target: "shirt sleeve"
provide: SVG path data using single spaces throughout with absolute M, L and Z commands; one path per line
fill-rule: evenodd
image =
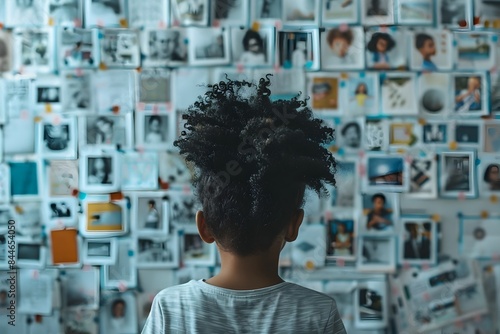
M 347 333 L 342 320 L 338 311 L 337 306 L 335 301 L 332 301 L 332 304 L 328 321 L 326 325 L 324 333 L 333 334 L 347 334 Z
M 163 311 L 159 302 L 158 296 L 156 296 L 153 301 L 151 309 L 149 315 L 143 328 L 141 334 L 165 334 L 165 329 L 164 316 Z

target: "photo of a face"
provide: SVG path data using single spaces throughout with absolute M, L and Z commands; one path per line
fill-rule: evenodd
M 354 255 L 354 240 L 355 236 L 354 231 L 354 221 L 347 219 L 345 220 L 332 220 L 328 222 L 328 238 L 327 256 L 344 257 L 350 257 Z
M 446 173 L 444 176 L 445 183 L 444 184 L 444 191 L 461 191 L 466 192 L 471 190 L 471 174 L 470 176 L 471 165 L 470 156 L 466 155 L 461 156 L 444 156 L 444 166 Z
M 327 30 L 321 34 L 322 41 L 321 42 L 321 60 L 322 66 L 326 69 L 348 69 L 362 68 L 364 64 L 363 30 L 358 27 L 345 27 L 343 26 Z
M 341 140 L 342 146 L 351 149 L 357 149 L 361 148 L 361 127 L 359 123 L 355 121 L 349 121 L 341 126 L 340 132 L 341 136 Z
M 159 144 L 167 142 L 168 126 L 168 116 L 150 115 L 152 116 L 145 116 L 144 142 L 147 144 Z
M 389 231 L 393 230 L 393 218 L 392 218 L 394 210 L 390 207 L 391 203 L 388 203 L 387 197 L 382 193 L 377 193 L 372 195 L 363 195 L 363 199 L 364 203 L 363 205 L 366 218 L 366 230 L 374 232 L 381 231 Z
M 464 113 L 476 112 L 481 112 L 483 107 L 482 102 L 482 82 L 481 77 L 477 76 L 456 76 L 454 81 L 455 101 L 455 106 L 454 111 L 459 114 Z
M 433 238 L 432 231 L 432 222 L 409 222 L 404 223 L 404 233 L 403 256 L 403 260 L 431 260 L 433 250 L 432 239 Z
M 123 225 L 122 210 L 120 206 L 116 204 L 112 203 L 106 203 L 88 203 L 87 206 L 86 231 L 123 231 Z
M 126 303 L 124 300 L 120 298 L 121 299 L 115 299 L 111 304 L 111 314 L 112 318 L 124 318 L 126 313 Z
M 349 77 L 347 84 L 349 93 L 349 113 L 355 113 L 366 114 L 375 111 L 378 115 L 378 110 L 375 109 L 377 99 L 376 84 L 376 78 L 372 76 L 365 76 L 363 77 Z
M 439 123 L 430 123 L 423 126 L 423 135 L 422 139 L 425 144 L 446 144 L 448 140 L 447 137 L 447 124 Z
M 158 29 L 149 31 L 148 42 L 149 51 L 148 58 L 152 61 L 160 61 L 168 63 L 173 62 L 187 62 L 187 51 L 186 44 L 184 41 L 185 38 L 182 31 L 177 29 L 163 30 Z
M 95 35 L 92 30 L 82 29 L 63 29 L 60 34 L 61 39 L 60 48 L 60 53 L 63 66 L 70 68 L 81 68 L 97 66 L 96 61 L 95 46 L 94 48 L 95 39 Z
M 127 144 L 126 135 L 126 128 L 125 119 L 121 116 L 88 116 L 86 119 L 86 124 L 87 144 L 92 145 L 116 145 L 118 144 L 123 146 Z
M 484 134 L 483 133 L 484 139 L 484 152 L 491 153 L 496 153 L 500 152 L 500 124 L 490 124 L 486 123 L 483 128 Z
M 231 30 L 232 48 L 232 57 L 239 63 L 249 66 L 259 66 L 268 65 L 271 61 L 269 52 L 271 51 L 269 48 L 269 39 L 272 38 L 272 30 L 262 28 L 257 31 L 253 29 L 248 29 L 234 28 Z
M 441 69 L 451 69 L 452 65 L 452 37 L 450 33 L 442 30 L 427 29 L 423 29 L 412 34 L 411 68 L 428 72 L 437 71 Z
M 113 182 L 113 173 L 112 175 L 113 165 L 112 167 L 113 162 L 111 157 L 88 157 L 88 176 L 87 180 L 88 184 L 95 185 L 111 185 Z
M 484 171 L 483 180 L 486 184 L 489 191 L 491 191 L 500 192 L 500 164 L 496 163 L 492 163 L 488 164 Z
M 338 88 L 339 82 L 338 78 L 334 77 L 313 77 L 312 80 L 312 84 L 311 88 L 312 94 L 312 105 L 313 109 L 320 111 L 333 110 L 337 110 L 339 102 L 338 99 Z
M 404 42 L 405 38 L 402 31 L 392 30 L 384 31 L 380 31 L 374 28 L 368 31 L 366 35 L 366 51 L 367 67 L 375 69 L 394 69 L 406 65 L 406 56 L 404 51 L 399 44 Z
M 385 186 L 389 185 L 396 186 L 403 186 L 404 160 L 402 157 L 368 157 L 368 174 L 369 184 L 372 186 Z

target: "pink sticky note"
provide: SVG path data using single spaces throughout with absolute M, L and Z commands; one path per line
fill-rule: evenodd
M 346 262 L 342 259 L 337 259 L 336 264 L 337 262 L 337 266 L 342 267 L 344 267 L 345 263 Z
M 137 106 L 137 110 L 140 111 L 144 111 L 145 109 L 145 103 L 141 102 L 138 102 L 136 108 Z
M 118 290 L 121 292 L 123 292 L 127 290 L 127 286 L 125 282 L 124 281 L 120 281 L 118 285 Z
M 365 176 L 366 174 L 366 166 L 364 164 L 360 164 L 358 168 L 359 175 L 361 176 Z
M 39 277 L 39 271 L 37 270 L 33 270 L 32 273 L 32 278 L 34 279 L 38 279 Z
M 340 31 L 344 32 L 349 30 L 349 26 L 347 24 L 343 23 L 338 27 L 339 31 Z
M 326 211 L 325 214 L 325 219 L 328 221 L 332 219 L 333 217 L 333 215 L 331 211 Z
M 83 75 L 83 72 L 81 68 L 76 68 L 75 70 L 75 74 L 80 77 L 81 76 Z
M 58 115 L 54 115 L 52 119 L 52 124 L 55 125 L 59 125 L 61 122 L 61 117 Z
M 77 18 L 73 20 L 74 26 L 74 27 L 78 27 L 77 28 L 82 26 L 82 23 L 80 19 Z
M 162 29 L 166 28 L 166 24 L 164 20 L 160 20 L 158 24 L 158 26 L 161 30 Z
M 159 112 L 159 108 L 157 104 L 153 104 L 152 109 L 153 114 L 157 115 Z
M 463 193 L 462 191 L 458 193 L 458 200 L 462 201 L 465 200 L 466 197 L 464 191 Z
M 238 73 L 243 73 L 244 69 L 244 65 L 240 63 L 237 64 L 237 69 Z

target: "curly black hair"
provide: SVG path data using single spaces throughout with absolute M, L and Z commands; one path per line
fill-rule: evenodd
M 206 224 L 221 249 L 242 256 L 249 255 L 269 249 L 280 233 L 284 232 L 297 210 L 304 206 L 304 191 L 308 187 L 321 196 L 328 193 L 324 185 L 325 181 L 335 187 L 336 161 L 324 144 L 330 143 L 334 138 L 334 130 L 326 125 L 321 119 L 314 118 L 306 100 L 299 100 L 298 96 L 288 100 L 271 100 L 269 73 L 257 83 L 227 79 L 216 84 L 208 85 L 208 91 L 190 106 L 182 118 L 186 121 L 180 136 L 174 143 L 189 164 L 194 165 L 195 173 L 193 180 L 196 195 L 202 204 Z
M 372 36 L 370 40 L 367 45 L 367 49 L 371 52 L 377 52 L 376 46 L 379 39 L 384 39 L 387 43 L 386 53 L 393 49 L 396 45 L 395 41 L 390 34 L 382 32 L 375 32 Z

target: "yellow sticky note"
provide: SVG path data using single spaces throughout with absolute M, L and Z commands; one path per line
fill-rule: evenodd
M 251 29 L 255 31 L 259 31 L 260 29 L 260 23 L 256 21 L 252 23 Z
M 123 18 L 121 19 L 120 20 L 120 26 L 123 28 L 127 28 L 128 26 L 128 24 L 127 19 Z
M 452 150 L 456 150 L 458 146 L 457 142 L 455 141 L 453 141 L 449 143 L 449 148 Z

